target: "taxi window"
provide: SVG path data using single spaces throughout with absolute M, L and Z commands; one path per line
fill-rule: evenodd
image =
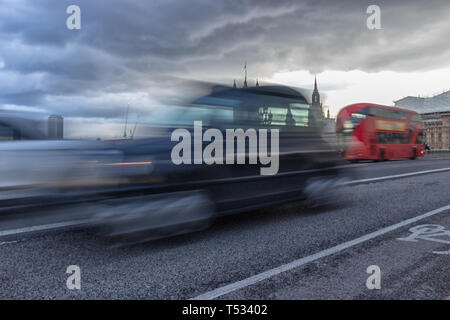
M 297 103 L 289 103 L 284 106 L 268 106 L 259 108 L 259 119 L 262 124 L 272 126 L 293 126 L 308 127 L 310 123 L 309 111 L 309 105 Z

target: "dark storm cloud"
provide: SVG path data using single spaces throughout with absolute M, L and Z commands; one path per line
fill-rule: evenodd
M 450 11 L 448 1 L 307 1 L 265 1 L 173 0 L 131 1 L 99 0 L 94 1 L 38 0 L 0 0 L 0 80 L 10 82 L 0 89 L 0 104 L 16 104 L 47 108 L 63 114 L 105 117 L 118 117 L 127 99 L 142 92 L 149 93 L 141 97 L 140 103 L 154 103 L 154 99 L 165 94 L 170 83 L 160 81 L 162 75 L 202 79 L 229 79 L 241 76 L 244 62 L 249 63 L 249 76 L 270 77 L 275 71 L 307 70 L 318 73 L 326 69 L 377 71 L 383 70 L 408 71 L 426 70 L 441 67 L 450 61 L 450 50 L 446 38 L 450 32 L 450 25 L 447 21 Z M 369 4 L 378 4 L 381 8 L 382 30 L 371 31 L 366 28 L 366 9 Z M 65 25 L 67 17 L 66 7 L 74 3 L 81 7 L 82 30 L 68 30 Z

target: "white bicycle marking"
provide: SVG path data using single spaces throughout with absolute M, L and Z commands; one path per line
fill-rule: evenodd
M 424 240 L 442 243 L 450 244 L 450 230 L 445 230 L 444 226 L 432 224 L 423 224 L 425 225 L 420 225 L 410 228 L 409 230 L 412 234 L 407 237 L 403 238 L 399 238 L 396 240 L 415 242 L 419 240 Z M 450 254 L 450 250 L 446 251 L 433 251 L 433 253 L 438 254 Z

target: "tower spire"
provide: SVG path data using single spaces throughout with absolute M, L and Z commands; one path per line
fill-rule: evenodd
M 236 88 L 236 80 L 234 80 L 233 87 L 234 88 Z
M 257 77 L 256 82 L 256 87 L 259 87 L 259 82 Z
M 317 86 L 317 78 L 315 74 L 314 89 L 312 95 L 312 103 L 315 105 L 319 106 L 320 104 L 320 95 Z
M 247 65 L 246 61 L 244 66 L 245 74 L 244 83 L 243 87 L 246 88 L 247 86 Z

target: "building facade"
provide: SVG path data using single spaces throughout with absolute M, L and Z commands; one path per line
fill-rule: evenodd
M 426 98 L 422 97 L 413 97 L 409 96 L 394 102 L 396 107 L 398 107 L 413 110 L 420 114 L 424 123 L 424 141 L 429 145 L 432 150 L 450 150 L 450 91 L 445 92 L 435 96 Z
M 48 139 L 57 140 L 63 139 L 63 117 L 59 115 L 50 115 L 48 118 Z

